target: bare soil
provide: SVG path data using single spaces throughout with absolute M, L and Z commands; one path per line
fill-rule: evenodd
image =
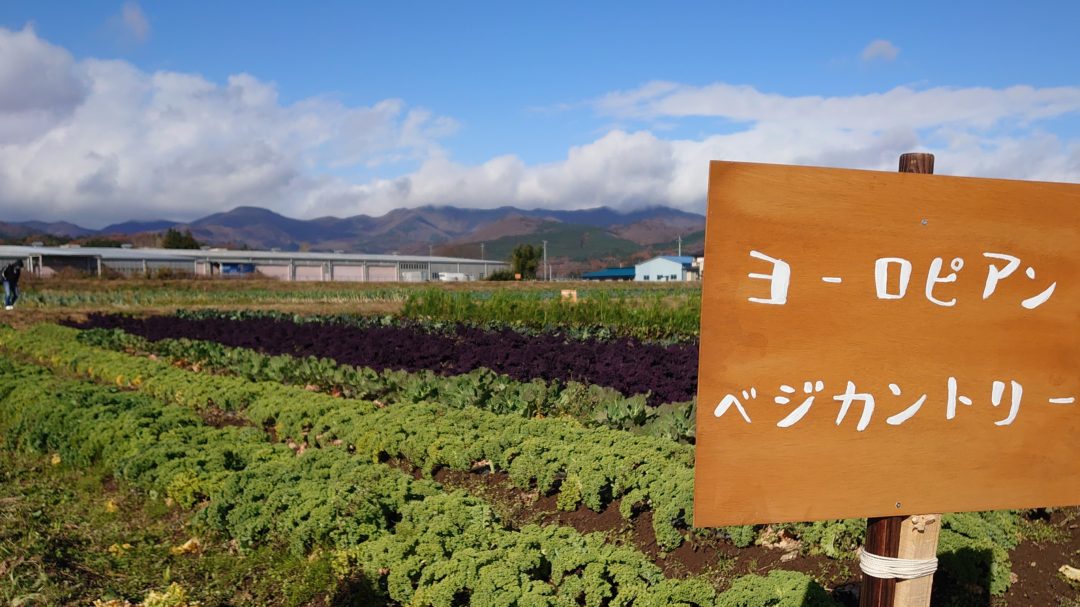
M 559 511 L 554 495 L 540 495 L 535 491 L 525 491 L 514 486 L 505 472 L 466 472 L 441 469 L 434 476 L 435 480 L 449 487 L 464 489 L 488 501 L 512 527 L 519 527 L 530 523 L 566 525 L 582 533 L 604 533 L 609 541 L 633 547 L 646 555 L 670 577 L 705 576 L 723 590 L 734 578 L 751 573 L 762 575 L 779 568 L 803 572 L 813 577 L 840 600 L 852 585 L 858 585 L 860 575 L 855 562 L 832 559 L 819 555 L 800 554 L 797 545 L 788 545 L 787 549 L 758 546 L 739 548 L 710 532 L 700 532 L 672 552 L 665 552 L 658 546 L 652 524 L 652 512 L 647 510 L 639 513 L 630 520 L 624 519 L 619 510 L 621 501 L 615 500 L 598 513 L 582 505 L 572 511 Z M 393 463 L 419 477 L 420 472 L 404 462 Z
M 1060 536 L 1047 539 L 1026 539 L 1010 555 L 1012 561 L 1013 583 L 1003 598 L 998 600 L 995 605 L 1019 606 L 1023 605 L 1057 607 L 1080 607 L 1080 583 L 1068 581 L 1058 570 L 1065 565 L 1080 568 L 1080 508 L 1058 509 L 1048 514 L 1048 521 L 1053 529 L 1060 532 Z
M 566 525 L 582 533 L 601 532 L 612 542 L 632 546 L 648 556 L 670 577 L 705 576 L 723 591 L 733 579 L 746 574 L 764 575 L 775 569 L 798 571 L 813 577 L 843 606 L 857 606 L 862 576 L 857 561 L 804 554 L 797 543 L 772 547 L 758 545 L 740 548 L 706 530 L 693 532 L 694 536 L 673 551 L 664 553 L 658 546 L 652 527 L 652 512 L 646 510 L 627 520 L 621 516 L 618 499 L 598 513 L 582 506 L 572 511 L 560 511 L 556 505 L 556 496 L 546 496 L 514 487 L 507 474 L 482 471 L 467 472 L 439 469 L 434 479 L 448 487 L 464 489 L 488 501 L 512 527 L 533 523 Z M 988 607 L 1080 607 L 1080 584 L 1069 581 L 1057 571 L 1063 565 L 1080 566 L 1080 507 L 1056 510 L 1048 516 L 1049 532 L 1054 537 L 1023 540 L 1011 554 L 1014 575 L 1013 584 L 1003 597 L 989 597 L 987 589 L 972 589 L 973 594 L 984 596 Z M 947 607 L 952 599 L 940 591 L 931 605 Z M 419 477 L 421 473 L 406 462 L 396 461 L 390 463 Z
M 226 411 L 216 406 L 209 406 L 198 410 L 198 414 L 206 425 L 217 428 L 229 426 L 241 427 L 254 425 L 243 414 L 230 411 Z

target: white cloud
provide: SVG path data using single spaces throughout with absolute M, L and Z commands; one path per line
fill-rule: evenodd
M 280 103 L 276 87 L 246 74 L 233 75 L 224 83 L 211 82 L 197 75 L 173 72 L 145 72 L 124 61 L 76 60 L 66 51 L 40 39 L 30 27 L 16 32 L 0 30 L 0 220 L 64 219 L 96 225 L 129 218 L 191 218 L 245 204 L 264 206 L 287 214 L 324 215 L 321 200 L 336 201 L 354 190 L 348 183 L 319 173 L 332 166 L 372 165 L 404 159 L 424 159 L 439 152 L 438 140 L 455 131 L 456 122 L 392 98 L 369 106 L 348 106 L 331 98 L 313 97 L 288 105 Z M 354 205 L 336 204 L 334 208 L 354 213 L 364 210 Z
M 95 226 L 124 219 L 192 218 L 246 204 L 262 206 L 295 217 L 384 213 L 395 208 L 433 204 L 575 208 L 606 205 L 625 209 L 660 203 L 700 212 L 704 209 L 708 161 L 715 159 L 895 170 L 898 155 L 910 151 L 936 152 L 938 174 L 1080 182 L 1080 139 L 1050 132 L 1051 120 L 1080 114 L 1080 87 L 928 88 L 899 87 L 879 93 L 844 96 L 785 96 L 727 82 L 698 86 L 656 81 L 628 91 L 615 91 L 588 103 L 602 120 L 621 123 L 587 144 L 571 147 L 561 161 L 530 166 L 511 153 L 472 166 L 454 161 L 439 144 L 458 129 L 457 121 L 391 98 L 366 106 L 348 106 L 332 98 L 314 97 L 283 105 L 273 84 L 239 73 L 221 83 L 178 71 L 147 73 L 123 61 L 75 60 L 68 52 L 39 39 L 31 29 L 14 32 L 0 29 L 0 220 L 63 219 Z M 338 176 L 353 167 L 379 167 L 385 174 L 403 159 L 419 166 L 409 174 L 356 182 Z M 677 135 L 687 119 L 692 119 L 695 137 Z M 713 134 L 701 125 L 715 119 L 724 130 Z M 651 132 L 647 125 L 673 125 L 676 129 Z
M 761 122 L 789 124 L 801 129 L 806 126 L 874 130 L 897 128 L 928 128 L 948 124 L 959 124 L 987 128 L 1004 120 L 1040 120 L 1080 111 L 1080 87 L 1035 88 L 1030 86 L 1015 86 L 1003 89 L 939 87 L 921 90 L 900 86 L 883 93 L 837 97 L 806 96 L 790 97 L 762 92 L 751 86 L 719 83 L 699 87 L 669 83 L 649 83 L 636 90 L 612 92 L 596 100 L 595 106 L 599 112 L 616 117 L 646 119 L 681 117 L 715 117 L 740 122 Z
M 865 62 L 869 62 L 877 60 L 884 61 L 894 61 L 899 54 L 900 49 L 891 42 L 883 39 L 876 39 L 867 45 L 861 52 L 861 59 Z
M 1020 86 L 1003 89 L 942 87 L 924 90 L 901 87 L 883 93 L 840 97 L 788 97 L 724 83 L 698 87 L 655 81 L 632 91 L 611 93 L 593 102 L 595 109 L 603 116 L 648 124 L 692 118 L 712 118 L 724 121 L 725 132 L 735 123 L 736 131 L 690 139 L 662 138 L 649 130 L 613 129 L 590 144 L 571 148 L 563 161 L 528 167 L 515 156 L 497 158 L 481 166 L 462 166 L 443 158 L 434 159 L 410 176 L 368 184 L 353 193 L 376 207 L 466 203 L 472 206 L 518 205 L 527 207 L 576 208 L 600 205 L 628 208 L 665 203 L 688 210 L 703 211 L 709 161 L 715 159 L 858 168 L 895 171 L 900 153 L 927 150 L 938 154 L 937 173 L 944 174 L 1080 182 L 1080 142 L 1037 130 L 1042 121 L 1080 113 L 1080 87 L 1037 88 Z
M 736 123 L 740 128 L 734 133 L 670 142 L 677 161 L 677 179 L 669 184 L 669 199 L 683 207 L 703 204 L 708 159 L 720 159 L 890 170 L 895 170 L 899 154 L 910 151 L 930 151 L 938 154 L 936 172 L 943 174 L 1075 182 L 1080 181 L 1080 142 L 1039 130 L 1040 122 L 1080 113 L 1080 87 L 1036 88 L 1022 85 L 1003 89 L 938 87 L 919 91 L 902 86 L 883 93 L 837 97 L 790 97 L 762 92 L 753 87 L 720 83 L 699 87 L 665 83 L 649 83 L 635 90 L 609 93 L 594 102 L 598 112 L 617 118 L 650 121 L 661 119 L 712 118 Z M 657 160 L 666 162 L 666 153 Z
M 88 83 L 67 51 L 44 43 L 38 39 L 32 28 L 27 27 L 18 33 L 0 29 L 0 145 L 31 140 L 52 129 L 67 120 L 88 94 Z
M 150 20 L 146 16 L 138 2 L 124 2 L 123 9 L 120 10 L 120 22 L 127 34 L 139 42 L 146 42 L 150 37 Z

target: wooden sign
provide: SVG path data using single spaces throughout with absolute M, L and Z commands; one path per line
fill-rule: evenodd
M 576 290 L 561 290 L 561 301 L 576 303 L 578 302 L 578 295 Z
M 704 275 L 697 419 L 695 525 L 710 526 L 1080 504 L 1080 216 L 1079 185 L 738 163 L 712 162 L 710 174 L 706 247 L 709 269 Z

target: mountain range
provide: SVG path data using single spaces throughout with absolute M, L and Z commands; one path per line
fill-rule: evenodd
M 701 215 L 661 206 L 626 212 L 604 207 L 573 211 L 527 210 L 508 206 L 492 209 L 469 209 L 450 206 L 429 206 L 395 210 L 381 216 L 325 217 L 309 220 L 293 219 L 263 208 L 243 206 L 188 222 L 159 221 L 129 221 L 94 230 L 66 222 L 0 222 L 0 238 L 19 241 L 39 235 L 83 240 L 109 238 L 142 242 L 168 229 L 190 230 L 195 239 L 207 245 L 237 248 L 356 252 L 369 253 L 434 254 L 505 259 L 516 244 L 548 241 L 549 257 L 570 261 L 607 260 L 616 261 L 674 249 L 677 237 L 682 236 L 684 248 L 702 249 L 705 218 Z

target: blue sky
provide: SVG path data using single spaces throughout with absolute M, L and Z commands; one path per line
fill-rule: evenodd
M 94 224 L 131 217 L 188 219 L 241 204 L 259 204 L 293 216 L 378 214 L 399 206 L 442 204 L 567 208 L 664 204 L 702 211 L 707 161 L 712 158 L 891 170 L 900 151 L 935 151 L 940 173 L 1080 182 L 1080 3 L 822 3 L 560 2 L 538 3 L 322 3 L 69 2 L 5 0 L 0 13 L 0 220 L 65 219 Z

